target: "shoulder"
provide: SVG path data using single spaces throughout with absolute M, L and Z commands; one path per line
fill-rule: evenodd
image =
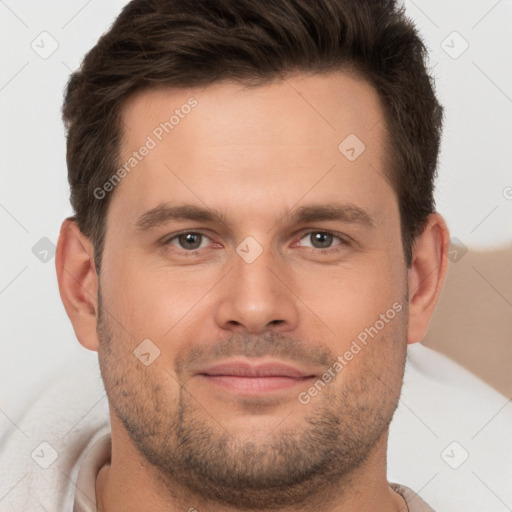
M 403 497 L 406 503 L 408 508 L 408 512 L 435 512 L 418 494 L 408 487 L 397 483 L 389 482 L 390 487 Z
M 48 510 L 57 511 L 72 510 L 76 480 L 81 461 L 88 450 L 101 436 L 110 431 L 108 404 L 97 364 L 91 364 L 79 357 L 71 361 L 49 381 L 40 383 L 30 399 L 20 405 L 7 416 L 0 415 L 0 426 L 2 433 L 0 444 L 0 456 L 2 471 L 0 479 L 0 494 L 3 498 L 0 505 L 2 512 L 20 512 L 36 510 Z

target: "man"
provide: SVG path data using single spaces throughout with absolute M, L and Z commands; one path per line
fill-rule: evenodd
M 407 345 L 422 340 L 438 300 L 447 267 L 448 228 L 434 206 L 433 188 L 443 114 L 424 64 L 425 50 L 416 30 L 393 1 L 219 0 L 133 0 L 69 80 L 63 111 L 68 134 L 68 167 L 74 216 L 62 224 L 56 259 L 60 293 L 79 342 L 97 353 L 110 408 L 111 432 L 89 452 L 78 477 L 74 512 L 149 510 L 414 511 L 433 510 L 410 489 L 386 480 L 387 433 L 400 396 Z

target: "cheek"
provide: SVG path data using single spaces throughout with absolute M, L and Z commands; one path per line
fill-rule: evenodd
M 366 256 L 347 265 L 324 267 L 319 266 L 313 271 L 297 272 L 293 280 L 297 285 L 297 294 L 307 306 L 304 310 L 307 315 L 311 314 L 321 319 L 341 345 L 350 340 L 366 328 L 371 326 L 397 302 L 403 303 L 404 279 L 403 271 L 385 251 Z
M 139 343 L 146 338 L 152 339 L 158 346 L 167 336 L 172 337 L 193 314 L 194 307 L 207 293 L 217 279 L 212 272 L 199 272 L 191 268 L 172 269 L 164 264 L 157 267 L 141 266 L 142 258 L 126 258 L 126 259 L 109 272 L 104 288 L 110 294 L 106 298 L 111 306 L 111 312 L 114 317 Z
M 133 286 L 127 289 L 126 293 L 110 293 L 112 297 L 102 297 L 104 311 L 99 327 L 101 340 L 98 355 L 101 371 L 109 397 L 115 402 L 116 407 L 121 408 L 125 417 L 149 417 L 163 403 L 169 411 L 169 403 L 175 403 L 179 392 L 179 386 L 166 357 L 161 340 L 155 335 L 157 322 L 151 312 L 153 308 L 143 300 L 147 298 L 138 292 L 137 282 L 133 282 Z M 115 290 L 118 283 L 111 281 L 106 289 Z

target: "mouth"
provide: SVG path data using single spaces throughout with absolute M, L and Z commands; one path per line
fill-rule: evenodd
M 255 364 L 242 360 L 238 360 L 221 363 L 201 370 L 195 374 L 204 379 L 211 385 L 220 387 L 227 391 L 237 392 L 246 395 L 255 395 L 286 390 L 299 386 L 304 386 L 317 376 L 313 373 L 301 370 L 293 366 L 279 362 L 268 362 L 260 364 Z

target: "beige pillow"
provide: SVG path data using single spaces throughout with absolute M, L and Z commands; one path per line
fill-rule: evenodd
M 426 346 L 444 354 L 457 362 L 488 383 L 507 397 L 512 397 L 512 246 L 492 251 L 478 251 L 470 249 L 453 242 L 450 247 L 450 260 L 445 285 L 427 333 L 422 343 Z

